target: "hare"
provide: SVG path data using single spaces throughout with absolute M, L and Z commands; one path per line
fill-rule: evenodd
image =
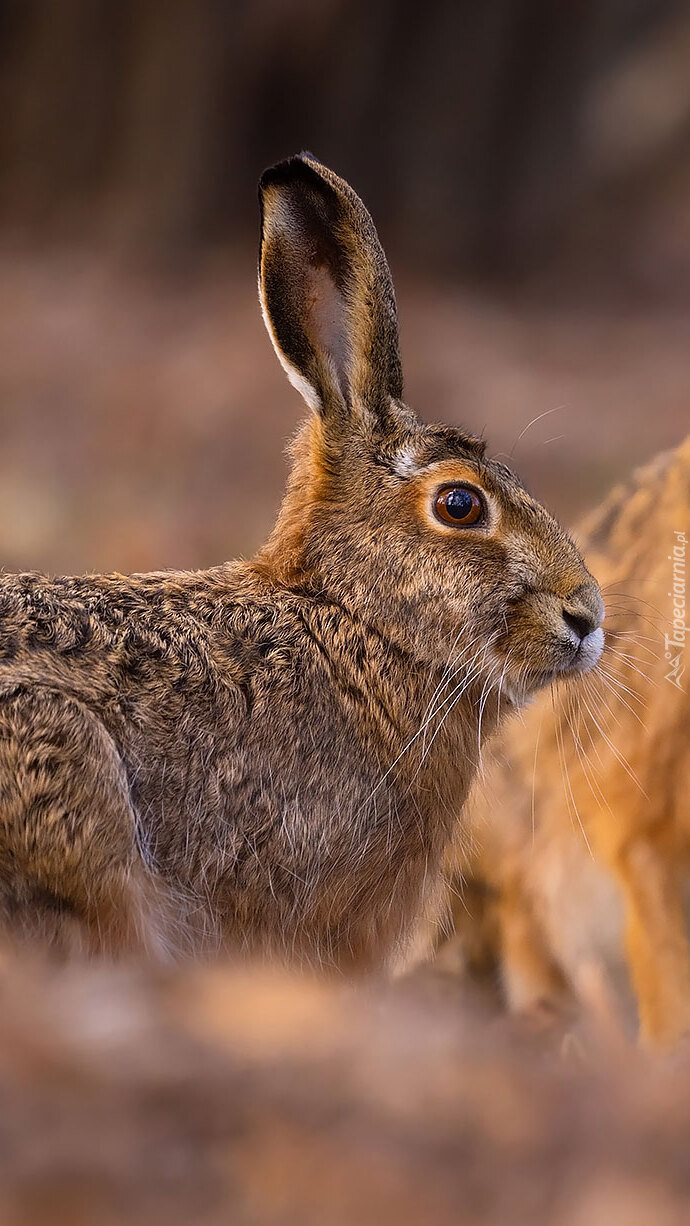
M 554 702 L 542 697 L 507 734 L 498 761 L 473 805 L 477 854 L 468 870 L 494 889 L 503 980 L 511 1006 L 528 1009 L 540 1001 L 559 1006 L 588 983 L 590 966 L 603 967 L 624 1008 L 632 990 L 642 1040 L 655 1045 L 673 1043 L 690 1028 L 690 953 L 687 903 L 690 880 L 690 697 L 687 684 L 690 635 L 685 594 L 690 532 L 690 442 L 688 438 L 675 452 L 661 455 L 613 492 L 600 509 L 583 524 L 580 536 L 592 557 L 607 598 L 606 647 L 599 667 L 579 693 Z
M 443 857 L 474 775 L 482 743 L 506 713 L 542 684 L 583 674 L 595 664 L 603 647 L 601 594 L 574 544 L 507 468 L 486 458 L 483 443 L 457 429 L 423 425 L 403 403 L 395 303 L 390 274 L 370 216 L 349 185 L 307 154 L 266 170 L 260 184 L 262 226 L 259 285 L 265 322 L 279 359 L 312 412 L 292 445 L 293 468 L 273 535 L 253 560 L 198 572 L 46 579 L 34 574 L 1 577 L 0 589 L 0 912 L 10 932 L 41 936 L 66 951 L 137 949 L 160 954 L 225 948 L 339 969 L 393 966 L 420 910 L 441 886 Z

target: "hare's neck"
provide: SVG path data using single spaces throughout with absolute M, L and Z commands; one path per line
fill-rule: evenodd
M 486 688 L 482 678 L 466 682 L 447 669 L 424 673 L 420 668 L 419 677 L 423 679 L 419 686 L 416 703 L 410 702 L 411 725 L 400 762 L 410 792 L 418 794 L 420 806 L 425 798 L 443 807 L 456 817 L 464 802 L 482 758 L 482 746 L 496 729 L 499 711 L 495 695 Z
M 459 676 L 457 670 L 432 665 L 417 655 L 395 632 L 389 634 L 339 606 L 339 635 L 338 668 L 334 671 L 353 693 L 360 693 L 368 736 L 373 733 L 392 777 L 400 783 L 406 795 L 421 806 L 430 800 L 457 812 L 464 800 L 481 758 L 481 746 L 495 729 L 499 712 L 494 691 L 487 687 L 484 676 Z
M 411 627 L 409 616 L 396 618 L 392 609 L 389 621 L 370 616 L 368 610 L 352 604 L 340 594 L 329 594 L 320 583 L 311 586 L 303 571 L 291 582 L 278 578 L 268 550 L 249 565 L 252 572 L 271 589 L 277 582 L 283 598 L 294 602 L 293 611 L 323 657 L 329 659 L 329 679 L 346 696 L 348 707 L 357 699 L 357 717 L 365 742 L 378 745 L 378 757 L 392 780 L 398 780 L 415 803 L 421 804 L 423 796 L 432 792 L 436 803 L 459 807 L 474 777 L 484 741 L 496 727 L 498 711 L 494 691 L 485 687 L 484 670 L 451 667 L 463 654 L 455 639 L 455 651 L 444 664 L 425 658 L 423 650 L 437 637 L 433 628 L 426 637 Z

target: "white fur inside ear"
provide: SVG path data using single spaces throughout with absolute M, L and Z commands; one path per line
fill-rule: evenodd
M 261 309 L 264 322 L 279 361 L 285 371 L 290 382 L 298 391 L 312 411 L 318 412 L 322 404 L 321 399 L 314 385 L 308 381 L 286 357 L 279 344 L 266 306 L 261 277 L 259 276 L 258 288 Z

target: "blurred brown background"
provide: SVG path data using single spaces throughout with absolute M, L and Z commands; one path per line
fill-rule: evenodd
M 426 0 L 58 0 L 0 0 L 0 564 L 8 568 L 66 570 L 199 566 L 254 549 L 270 526 L 284 481 L 283 446 L 303 408 L 283 377 L 263 331 L 255 295 L 256 181 L 265 164 L 307 147 L 354 183 L 374 214 L 397 281 L 408 399 L 426 419 L 450 419 L 487 434 L 492 451 L 510 452 L 528 484 L 567 520 L 584 510 L 635 463 L 684 437 L 690 423 L 690 5 L 669 0 Z

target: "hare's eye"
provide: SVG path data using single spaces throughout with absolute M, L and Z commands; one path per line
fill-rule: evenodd
M 485 514 L 485 505 L 483 499 L 476 490 L 463 486 L 448 486 L 439 491 L 435 499 L 434 507 L 437 517 L 445 523 L 458 527 L 475 526 L 482 520 Z

